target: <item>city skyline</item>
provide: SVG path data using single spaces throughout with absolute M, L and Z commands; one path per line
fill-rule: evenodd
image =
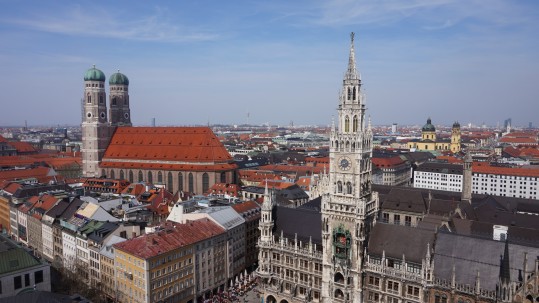
M 284 125 L 329 125 L 331 121 L 327 113 L 333 113 L 338 104 L 339 80 L 345 71 L 349 32 L 356 31 L 357 60 L 367 97 L 367 105 L 374 124 L 421 125 L 430 116 L 435 124 L 449 125 L 453 122 L 494 125 L 511 117 L 514 125 L 539 125 L 536 114 L 539 110 L 534 82 L 539 75 L 536 32 L 539 27 L 538 6 L 530 1 L 517 3 L 469 1 L 464 8 L 459 1 L 417 1 L 404 4 L 398 1 L 361 2 L 349 1 L 247 3 L 218 5 L 208 2 L 163 3 L 159 6 L 148 3 L 119 2 L 115 3 L 96 2 L 86 6 L 60 1 L 49 3 L 32 2 L 4 4 L 0 24 L 0 37 L 7 42 L 0 52 L 0 62 L 4 68 L 0 81 L 4 84 L 0 94 L 2 105 L 8 108 L 0 117 L 3 125 L 50 125 L 80 123 L 80 100 L 83 95 L 83 73 L 94 64 L 109 77 L 118 69 L 130 78 L 130 98 L 134 108 L 132 115 L 134 125 L 148 125 L 155 116 L 159 125 L 172 125 L 266 123 Z

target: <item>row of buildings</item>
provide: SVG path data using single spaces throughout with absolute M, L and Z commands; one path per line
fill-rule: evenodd
M 65 184 L 43 185 L 23 185 L 12 182 L 0 191 L 1 221 L 9 227 L 3 230 L 21 245 L 30 249 L 35 257 L 49 262 L 52 266 L 102 292 L 103 297 L 121 302 L 154 302 L 163 301 L 186 302 L 195 300 L 225 287 L 238 276 L 253 270 L 257 262 L 256 244 L 258 237 L 258 221 L 260 217 L 260 206 L 254 200 L 232 205 L 224 200 L 198 202 L 194 200 L 176 202 L 176 198 L 160 199 L 165 190 L 152 190 L 137 193 L 139 184 L 125 186 L 121 193 L 108 193 L 107 189 L 120 187 L 110 180 L 102 182 L 90 179 L 83 185 L 87 193 L 89 189 L 101 190 L 101 196 L 81 196 Z M 158 205 L 154 205 L 151 196 L 155 196 Z

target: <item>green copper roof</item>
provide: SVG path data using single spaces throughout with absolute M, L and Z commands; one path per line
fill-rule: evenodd
M 110 77 L 109 82 L 110 85 L 129 85 L 129 82 L 128 77 L 118 71 L 119 72 L 115 73 Z
M 106 78 L 104 73 L 100 70 L 96 68 L 95 69 L 95 64 L 94 66 L 85 72 L 84 79 L 86 81 L 102 81 L 104 82 Z
M 41 263 L 39 262 L 23 249 L 21 248 L 13 248 L 6 251 L 0 252 L 0 274 L 2 275 L 11 272 L 31 267 L 40 265 Z
M 431 122 L 431 120 L 432 119 L 428 118 L 427 122 L 428 123 L 423 126 L 422 131 L 435 131 L 435 127 L 434 126 Z

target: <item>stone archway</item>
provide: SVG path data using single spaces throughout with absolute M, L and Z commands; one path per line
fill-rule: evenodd
M 277 303 L 277 301 L 275 297 L 271 295 L 269 295 L 268 297 L 267 295 L 266 302 L 269 303 Z

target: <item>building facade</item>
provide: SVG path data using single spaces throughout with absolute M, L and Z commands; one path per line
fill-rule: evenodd
M 434 162 L 427 162 L 418 167 L 414 172 L 414 182 L 413 186 L 417 188 L 423 188 L 448 191 L 461 192 L 462 188 L 463 166 L 459 164 L 438 163 Z

